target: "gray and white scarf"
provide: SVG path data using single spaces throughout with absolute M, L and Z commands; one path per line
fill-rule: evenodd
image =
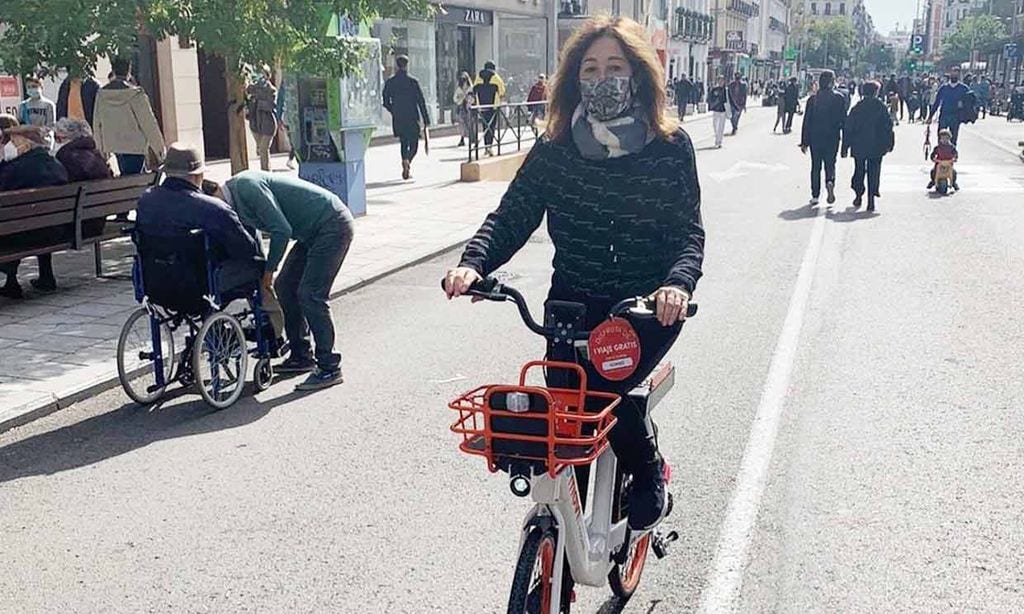
M 572 137 L 582 156 L 587 159 L 600 160 L 619 157 L 640 152 L 655 136 L 643 111 L 634 104 L 624 115 L 605 121 L 601 121 L 588 114 L 582 102 L 575 111 L 572 120 Z

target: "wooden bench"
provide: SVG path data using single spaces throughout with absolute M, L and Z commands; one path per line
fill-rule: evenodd
M 0 263 L 71 249 L 80 250 L 89 244 L 93 245 L 96 276 L 102 276 L 101 242 L 124 236 L 122 229 L 126 224 L 108 221 L 100 235 L 83 236 L 83 222 L 106 218 L 113 215 L 125 214 L 135 210 L 139 196 L 156 181 L 157 174 L 142 174 L 42 188 L 37 188 L 0 193 Z M 11 245 L 4 239 L 19 233 L 52 228 L 62 230 L 58 239 L 25 244 Z

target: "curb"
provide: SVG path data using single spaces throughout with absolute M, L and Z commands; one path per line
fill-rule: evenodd
M 71 385 L 64 391 L 56 393 L 40 393 L 36 398 L 14 408 L 4 410 L 4 414 L 15 414 L 8 418 L 0 417 L 0 433 L 22 426 L 56 412 L 88 398 L 120 386 L 118 375 L 99 376 L 82 385 Z M 447 242 L 440 247 L 417 256 L 335 290 L 329 294 L 329 300 L 333 300 L 361 289 L 396 273 L 423 263 L 458 248 L 466 243 L 473 236 L 471 231 L 467 236 Z M 40 403 L 40 396 L 46 400 Z

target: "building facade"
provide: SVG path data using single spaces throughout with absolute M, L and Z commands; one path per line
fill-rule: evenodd
M 668 60 L 666 70 L 668 77 L 672 79 L 687 75 L 692 79 L 708 83 L 708 54 L 714 31 L 714 20 L 710 10 L 710 0 L 673 0 L 672 7 L 673 19 L 670 39 L 668 43 Z
M 709 81 L 719 76 L 730 78 L 736 71 L 747 75 L 751 66 L 751 58 L 750 21 L 758 21 L 761 11 L 759 4 L 745 0 L 712 0 L 712 11 L 715 21 L 709 56 Z
M 383 46 L 384 78 L 394 73 L 394 57 L 403 54 L 410 58 L 410 71 L 420 82 L 432 118 L 442 122 L 451 121 L 454 107 L 453 96 L 459 74 L 464 71 L 475 77 L 487 61 L 493 61 L 506 85 L 506 101 L 523 102 L 539 74 L 551 72 L 555 62 L 552 45 L 556 31 L 553 2 L 561 4 L 560 0 L 459 0 L 459 4 L 439 4 L 434 19 L 426 21 L 396 20 L 380 20 L 372 25 L 371 36 L 380 40 Z M 385 115 L 385 125 L 390 121 Z

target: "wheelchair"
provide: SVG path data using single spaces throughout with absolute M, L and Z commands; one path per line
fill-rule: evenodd
M 270 360 L 285 353 L 275 338 L 268 314 L 261 309 L 260 281 L 223 294 L 220 289 L 222 265 L 214 260 L 208 236 L 198 228 L 184 235 L 160 236 L 131 231 L 137 251 L 132 274 L 136 300 L 141 306 L 129 316 L 122 329 L 117 343 L 117 366 L 120 383 L 129 397 L 140 405 L 150 405 L 159 400 L 169 386 L 176 383 L 187 388 L 195 385 L 205 402 L 216 409 L 224 409 L 236 402 L 243 390 L 249 355 L 254 357 L 253 381 L 257 392 L 269 388 L 274 375 Z M 235 299 L 246 299 L 249 308 L 231 314 L 224 309 Z M 183 350 L 176 352 L 176 336 L 181 340 L 183 331 Z M 261 268 L 263 260 L 253 260 L 253 268 Z

